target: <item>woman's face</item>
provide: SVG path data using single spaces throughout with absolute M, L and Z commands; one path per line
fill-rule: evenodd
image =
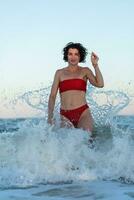
M 72 48 L 71 47 L 68 51 L 68 56 L 67 54 L 68 59 L 68 63 L 71 65 L 77 65 L 79 63 L 80 59 L 80 55 L 78 49 Z

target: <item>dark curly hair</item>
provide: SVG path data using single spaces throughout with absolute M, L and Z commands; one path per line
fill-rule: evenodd
M 80 61 L 78 62 L 85 62 L 86 57 L 87 53 L 88 53 L 86 48 L 80 43 L 76 43 L 70 42 L 63 48 L 63 60 L 67 62 L 68 60 L 68 56 L 67 58 L 68 54 L 68 50 L 71 48 L 75 49 L 74 48 L 78 50 L 80 55 Z

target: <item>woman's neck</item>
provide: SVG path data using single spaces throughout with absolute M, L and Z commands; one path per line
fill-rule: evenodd
M 68 67 L 69 71 L 74 72 L 78 71 L 79 67 L 78 65 L 68 65 Z

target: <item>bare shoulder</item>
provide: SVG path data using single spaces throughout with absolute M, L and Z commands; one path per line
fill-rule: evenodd
M 65 68 L 61 68 L 56 71 L 57 74 L 59 74 L 63 73 L 66 69 L 68 67 L 63 67 Z
M 57 69 L 55 73 L 55 79 L 59 81 L 60 81 L 65 69 L 66 68 L 59 68 L 61 69 Z
M 82 67 L 84 71 L 90 71 L 90 68 L 88 67 Z
M 60 69 L 59 68 L 58 72 L 60 76 L 62 76 L 66 73 L 67 67 L 64 67 Z
M 81 67 L 84 74 L 90 74 L 91 73 L 91 69 L 88 67 Z
M 61 73 L 62 75 L 63 69 L 57 69 L 55 73 L 56 78 L 57 77 L 60 77 Z

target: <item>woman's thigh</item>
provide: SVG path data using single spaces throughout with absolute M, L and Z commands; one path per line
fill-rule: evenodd
M 88 131 L 92 132 L 93 128 L 93 118 L 92 117 L 89 109 L 86 109 L 81 115 L 81 116 L 79 120 L 78 125 L 78 126 L 76 127 L 81 128 Z

